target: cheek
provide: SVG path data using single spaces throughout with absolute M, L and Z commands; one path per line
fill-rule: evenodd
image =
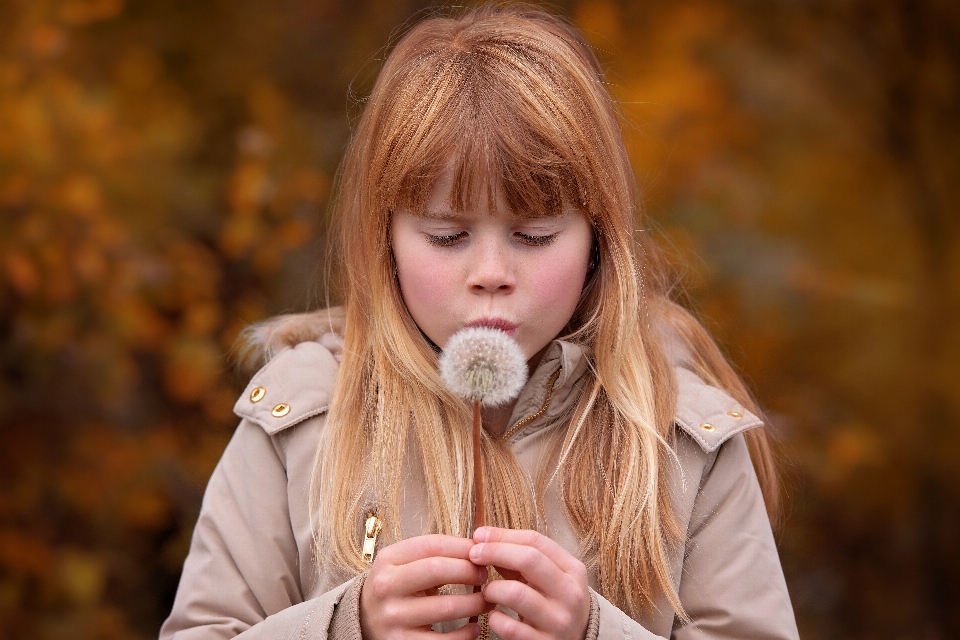
M 586 275 L 586 258 L 569 259 L 569 254 L 553 259 L 542 265 L 536 278 L 536 285 L 534 289 L 539 305 L 565 315 L 560 326 L 564 326 L 575 308 L 581 293 Z
M 413 319 L 429 338 L 435 341 L 442 338 L 435 334 L 443 317 L 441 312 L 448 307 L 451 297 L 451 280 L 448 269 L 428 256 L 415 252 L 410 255 L 397 255 L 397 261 L 401 295 Z
M 443 284 L 443 271 L 432 264 L 430 260 L 422 256 L 414 255 L 398 264 L 398 273 L 405 298 L 410 297 L 429 299 L 432 292 Z

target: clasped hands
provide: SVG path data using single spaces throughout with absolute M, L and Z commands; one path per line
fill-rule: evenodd
M 585 566 L 557 543 L 535 531 L 480 527 L 471 539 L 442 535 L 426 535 L 403 540 L 380 550 L 363 585 L 360 598 L 360 622 L 364 640 L 389 640 L 426 639 L 434 634 L 430 625 L 489 613 L 489 628 L 505 640 L 583 640 L 589 619 L 590 597 Z M 487 566 L 494 566 L 503 579 L 492 581 L 479 593 L 439 594 L 437 588 L 445 584 L 482 585 L 487 581 Z M 445 640 L 472 640 L 481 633 L 478 624 L 470 623 L 445 635 Z M 500 604 L 519 614 L 520 621 L 494 608 Z

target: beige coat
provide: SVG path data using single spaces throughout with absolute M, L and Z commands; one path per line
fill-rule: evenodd
M 279 352 L 252 380 L 234 408 L 241 421 L 209 482 L 171 615 L 161 630 L 160 639 L 267 638 L 360 639 L 357 609 L 362 577 L 345 576 L 315 565 L 307 506 L 311 473 L 338 366 L 339 340 L 333 333 Z M 650 617 L 635 622 L 594 591 L 588 640 L 675 638 L 798 638 L 798 634 L 774 540 L 742 433 L 761 423 L 725 393 L 702 382 L 696 375 L 678 366 L 677 451 L 679 467 L 672 475 L 675 512 L 686 532 L 685 548 L 671 566 L 682 604 L 693 622 L 681 625 L 664 601 Z M 556 419 L 578 393 L 587 361 L 577 345 L 555 341 L 526 385 L 516 405 L 511 424 L 542 408 L 550 375 L 561 369 L 547 410 L 511 437 L 510 446 L 523 467 L 532 469 L 540 457 L 548 430 L 564 427 Z M 550 488 L 545 498 L 548 534 L 575 555 L 578 543 Z M 422 533 L 424 497 L 420 487 L 410 482 L 404 489 L 403 531 L 410 536 Z

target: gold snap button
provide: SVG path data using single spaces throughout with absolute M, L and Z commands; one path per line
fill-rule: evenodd
M 714 425 L 705 422 L 700 425 L 701 428 L 707 431 L 712 431 L 715 429 Z
M 742 414 L 736 411 L 730 411 L 726 414 L 729 416 L 736 419 L 740 419 L 742 418 Z
M 284 417 L 289 413 L 291 409 L 290 405 L 284 403 L 280 403 L 273 407 L 271 412 L 274 417 Z
M 257 387 L 253 389 L 250 395 L 250 400 L 252 403 L 256 403 L 260 401 L 265 397 L 266 391 L 265 387 Z

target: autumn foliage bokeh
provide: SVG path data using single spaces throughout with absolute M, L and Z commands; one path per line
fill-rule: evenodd
M 205 483 L 236 424 L 230 408 L 245 380 L 229 359 L 239 330 L 274 313 L 315 308 L 325 293 L 320 268 L 331 177 L 390 37 L 426 3 L 322 0 L 236 1 L 10 0 L 0 10 L 0 638 L 151 638 L 169 609 Z M 648 219 L 643 232 L 658 234 L 680 270 L 686 302 L 711 329 L 768 410 L 785 458 L 788 505 L 777 537 L 803 636 L 809 638 L 960 638 L 960 481 L 954 470 L 960 449 L 960 135 L 960 13 L 953 2 L 894 0 L 645 0 L 584 0 L 555 6 L 583 29 L 601 57 L 618 100 Z

